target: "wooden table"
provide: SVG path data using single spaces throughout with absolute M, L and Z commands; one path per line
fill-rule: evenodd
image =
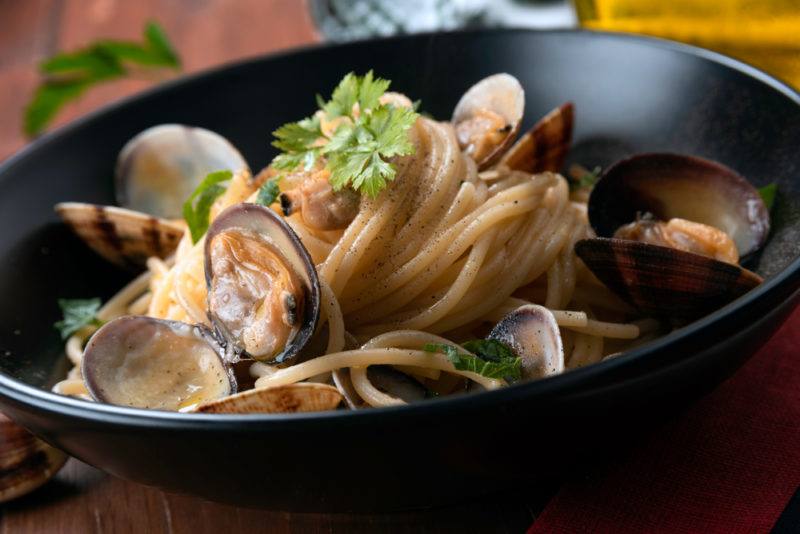
M 0 0 L 0 161 L 27 143 L 21 132 L 22 112 L 38 81 L 37 62 L 59 50 L 75 49 L 101 37 L 138 39 L 147 19 L 156 18 L 164 27 L 183 58 L 184 72 L 191 72 L 231 60 L 313 42 L 318 40 L 303 1 L 295 0 Z M 365 516 L 264 512 L 209 503 L 185 496 L 172 495 L 114 478 L 73 458 L 51 483 L 30 495 L 0 507 L 0 533 L 55 532 L 174 532 L 179 533 L 268 531 L 273 532 L 443 532 L 522 532 L 546 499 L 548 491 L 534 490 L 527 495 L 513 494 L 444 509 L 414 513 Z M 67 107 L 56 119 L 55 128 L 98 107 L 150 86 L 145 80 L 116 81 L 89 91 L 80 101 Z

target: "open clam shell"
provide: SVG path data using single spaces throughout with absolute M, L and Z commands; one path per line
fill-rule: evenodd
M 679 218 L 712 226 L 726 232 L 736 243 L 740 258 L 748 255 L 761 247 L 767 239 L 770 227 L 769 213 L 757 190 L 744 178 L 731 169 L 719 163 L 697 157 L 666 153 L 649 153 L 637 155 L 619 162 L 606 169 L 592 191 L 588 206 L 590 223 L 600 237 L 612 237 L 618 228 L 635 220 L 638 213 L 650 212 L 659 220 Z
M 220 170 L 229 170 L 235 173 L 249 167 L 241 154 L 227 139 L 207 129 L 177 124 L 163 124 L 146 129 L 130 140 L 123 148 L 118 157 L 115 173 L 117 202 L 120 206 L 165 218 L 180 218 L 182 205 L 208 173 Z
M 227 396 L 236 391 L 236 385 L 232 370 L 222 359 L 222 351 L 210 331 L 203 326 L 142 316 L 125 316 L 107 323 L 94 334 L 85 348 L 81 368 L 88 391 L 95 400 L 118 405 L 165 410 L 179 410 L 207 401 Z
M 579 240 L 575 246 L 575 252 L 592 272 L 610 289 L 620 297 L 647 315 L 666 319 L 673 322 L 681 322 L 698 318 L 723 306 L 757 286 L 763 281 L 760 276 L 739 266 L 681 250 L 633 241 L 603 238 Z
M 571 143 L 574 119 L 574 105 L 568 102 L 553 110 L 537 122 L 530 130 L 520 137 L 508 151 L 501 157 L 500 163 L 512 169 L 532 173 L 538 173 L 547 171 L 558 172 L 562 168 Z
M 55 206 L 56 212 L 86 244 L 105 259 L 117 265 L 125 267 L 139 267 L 145 264 L 147 258 L 154 256 L 164 259 L 174 252 L 184 233 L 183 223 L 166 220 L 142 213 L 122 208 L 75 202 L 63 202 Z
M 205 273 L 208 290 L 208 311 L 210 319 L 221 336 L 242 354 L 259 360 L 280 363 L 293 358 L 313 335 L 320 314 L 320 287 L 316 270 L 308 252 L 286 222 L 271 210 L 254 204 L 243 203 L 232 206 L 221 213 L 207 231 L 205 245 Z
M 44 442 L 26 430 L 4 415 L 0 413 L 0 503 L 6 502 L 29 493 L 41 486 L 55 475 L 61 468 L 67 460 L 67 455 Z
M 247 390 L 231 396 L 203 403 L 199 405 L 192 411 L 200 413 L 234 413 L 238 414 L 261 413 L 291 413 L 325 411 L 336 409 L 342 401 L 342 396 L 336 387 L 324 384 L 311 382 L 304 382 L 280 386 Z
M 487 168 L 497 161 L 511 145 L 518 134 L 524 111 L 525 98 L 523 89 L 519 81 L 512 75 L 505 73 L 499 73 L 483 79 L 471 87 L 460 99 L 453 112 L 452 121 L 462 149 L 476 161 L 480 170 Z
M 497 340 L 509 346 L 522 361 L 522 378 L 528 380 L 535 379 L 562 373 L 564 369 L 564 350 L 559 328 L 555 318 L 550 310 L 543 306 L 530 304 L 522 306 L 506 315 L 491 331 L 488 338 Z

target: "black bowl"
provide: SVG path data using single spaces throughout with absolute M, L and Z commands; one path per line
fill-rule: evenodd
M 179 80 L 96 113 L 36 142 L 0 167 L 0 211 L 3 223 L 0 238 L 0 408 L 27 428 L 80 459 L 122 478 L 220 501 L 288 510 L 339 510 L 397 509 L 445 503 L 542 477 L 565 474 L 572 466 L 599 461 L 609 448 L 683 407 L 730 375 L 770 337 L 798 301 L 800 205 L 800 95 L 757 70 L 709 51 L 657 40 L 587 32 L 486 31 L 416 36 L 305 50 L 250 61 Z M 771 241 L 751 266 L 768 279 L 762 286 L 708 317 L 620 357 L 556 377 L 488 393 L 437 400 L 400 408 L 285 416 L 186 415 L 88 403 L 51 394 L 46 388 L 66 370 L 61 343 L 52 325 L 58 316 L 56 297 L 108 296 L 129 277 L 96 258 L 55 219 L 53 204 L 65 200 L 112 203 L 112 171 L 117 151 L 137 132 L 156 123 L 179 122 L 212 128 L 235 142 L 256 170 L 271 159 L 270 133 L 277 125 L 310 114 L 316 92 L 328 92 L 347 71 L 364 72 L 371 68 L 394 81 L 393 88 L 421 100 L 424 111 L 446 118 L 464 89 L 488 74 L 506 70 L 521 79 L 527 93 L 526 124 L 568 99 L 577 104 L 576 146 L 569 157 L 591 168 L 643 150 L 685 152 L 725 162 L 759 186 L 776 180 L 780 190 Z

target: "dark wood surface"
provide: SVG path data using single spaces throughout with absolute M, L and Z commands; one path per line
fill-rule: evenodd
M 313 42 L 318 40 L 302 0 L 0 0 L 0 161 L 25 145 L 26 141 L 21 132 L 22 112 L 38 81 L 36 62 L 60 50 L 74 49 L 101 37 L 139 39 L 145 21 L 155 17 L 164 27 L 183 58 L 185 72 L 191 72 L 231 60 Z M 20 533 L 161 532 L 189 533 L 216 532 L 523 532 L 549 493 L 538 489 L 437 510 L 397 514 L 365 515 L 294 514 L 243 509 L 202 501 L 191 497 L 166 494 L 158 490 L 117 479 L 72 458 L 52 482 L 28 496 L 0 507 L 0 534 Z M 53 127 L 62 125 L 98 107 L 145 88 L 151 83 L 140 79 L 113 82 L 92 90 L 77 103 L 69 105 L 58 117 Z

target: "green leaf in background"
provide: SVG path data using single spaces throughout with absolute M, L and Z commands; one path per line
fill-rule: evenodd
M 148 22 L 144 31 L 144 43 L 109 40 L 101 40 L 85 48 L 72 52 L 62 52 L 42 62 L 39 68 L 44 77 L 43 82 L 35 92 L 32 99 L 26 107 L 23 125 L 24 132 L 29 138 L 41 133 L 65 104 L 78 98 L 88 89 L 100 83 L 129 76 L 133 72 L 130 66 L 135 65 L 141 70 L 180 69 L 180 61 L 162 28 L 156 22 Z
M 210 172 L 183 204 L 183 216 L 190 230 L 193 243 L 197 243 L 207 231 L 209 224 L 209 216 L 211 207 L 216 199 L 224 193 L 227 188 L 218 184 L 232 179 L 233 173 L 228 170 Z
M 60 331 L 62 339 L 66 340 L 73 334 L 82 328 L 89 325 L 99 326 L 103 324 L 96 316 L 101 306 L 101 300 L 98 298 L 90 299 L 59 299 L 58 302 L 63 314 L 63 319 L 55 323 L 54 327 Z
M 777 193 L 777 183 L 772 183 L 758 189 L 758 191 L 768 210 L 768 212 L 772 210 Z
M 31 137 L 36 135 L 46 128 L 61 107 L 71 100 L 77 99 L 91 84 L 83 81 L 75 81 L 56 84 L 44 84 L 37 89 L 33 99 L 26 108 L 24 118 L 24 130 L 26 135 Z
M 146 40 L 152 51 L 163 59 L 165 65 L 171 66 L 177 68 L 181 68 L 181 61 L 176 51 L 167 36 L 162 27 L 153 21 L 147 23 L 144 33 Z

